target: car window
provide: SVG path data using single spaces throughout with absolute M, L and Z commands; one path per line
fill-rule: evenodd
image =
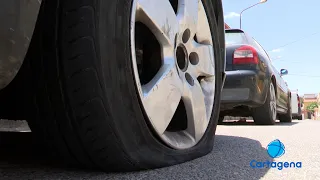
M 246 44 L 247 42 L 246 36 L 245 35 L 243 32 L 237 32 L 229 31 L 228 33 L 228 30 L 225 34 L 226 45 L 239 44 Z
M 260 52 L 265 53 L 263 48 L 261 47 L 259 43 L 257 43 L 257 41 L 253 38 L 252 37 L 252 42 L 255 48 L 257 48 Z

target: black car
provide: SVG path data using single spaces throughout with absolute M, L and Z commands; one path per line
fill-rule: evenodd
M 275 124 L 277 117 L 282 122 L 291 122 L 291 93 L 285 82 L 281 76 L 285 75 L 289 72 L 285 69 L 281 69 L 279 73 L 272 64 L 271 60 L 267 53 L 256 40 L 249 36 L 241 30 L 237 29 L 228 29 L 225 34 L 226 38 L 226 79 L 222 93 L 221 102 L 221 109 L 219 122 L 223 121 L 224 116 L 236 116 L 245 117 L 252 116 L 256 124 L 267 125 Z

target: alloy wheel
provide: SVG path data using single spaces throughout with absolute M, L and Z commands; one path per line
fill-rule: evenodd
M 204 6 L 200 0 L 134 0 L 132 8 L 131 29 L 131 47 L 134 75 L 140 99 L 150 125 L 154 131 L 161 139 L 165 143 L 172 148 L 177 149 L 184 149 L 192 147 L 198 143 L 204 134 L 208 126 L 210 120 L 214 102 L 215 83 L 214 53 L 211 33 Z
M 271 82 L 270 89 L 270 106 L 273 120 L 275 120 L 277 115 L 276 106 L 276 97 L 274 87 L 272 83 Z

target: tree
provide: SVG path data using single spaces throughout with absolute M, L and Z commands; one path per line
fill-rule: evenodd
M 314 109 L 317 108 L 318 108 L 318 103 L 317 102 L 313 102 L 307 106 L 307 110 L 312 112 L 313 113 L 314 113 Z

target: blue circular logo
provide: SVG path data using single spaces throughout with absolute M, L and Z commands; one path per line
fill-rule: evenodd
M 282 156 L 285 152 L 285 148 L 284 144 L 279 140 L 277 139 L 269 143 L 267 147 L 267 151 L 270 157 L 273 158 L 278 158 Z

